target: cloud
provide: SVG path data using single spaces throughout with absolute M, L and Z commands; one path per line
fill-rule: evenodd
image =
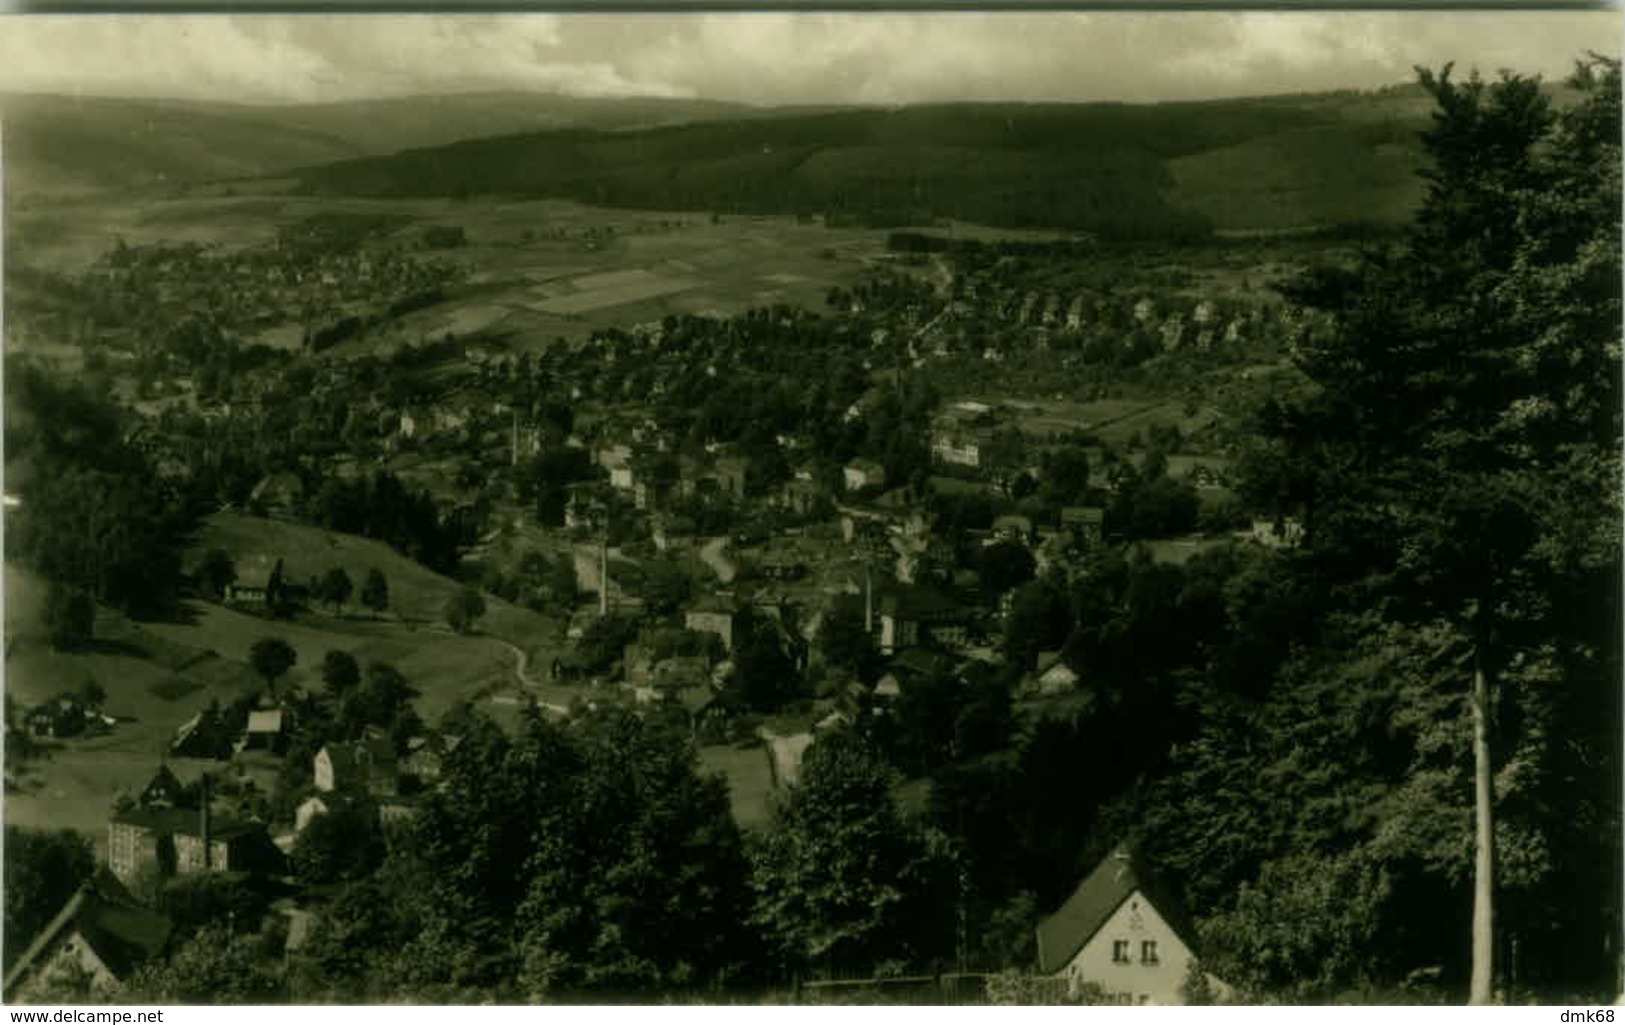
M 522 89 L 586 95 L 694 96 L 748 103 L 899 103 L 954 100 L 1145 101 L 1386 85 L 1409 79 L 1412 66 L 1454 60 L 1463 66 L 1560 74 L 1588 47 L 1619 52 L 1618 19 L 1615 12 L 1388 12 L 938 12 L 549 15 L 11 16 L 0 34 L 0 89 L 270 102 L 299 102 L 480 89 Z

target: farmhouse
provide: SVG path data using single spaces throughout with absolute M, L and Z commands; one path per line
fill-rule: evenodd
M 177 757 L 221 759 L 229 758 L 233 748 L 232 738 L 216 707 L 212 705 L 205 708 L 178 727 L 169 745 L 169 754 Z
M 318 791 L 327 792 L 352 789 L 382 795 L 394 795 L 398 789 L 398 768 L 395 754 L 387 739 L 372 739 L 346 744 L 335 743 L 325 745 L 313 758 L 314 785 Z
M 113 992 L 142 963 L 161 954 L 168 943 L 173 925 L 167 917 L 140 907 L 118 886 L 98 878 L 82 886 L 16 961 L 4 978 L 4 996 L 9 1003 L 33 1003 L 49 1000 L 52 987 L 59 978 L 87 978 L 91 992 L 103 998 Z
M 1183 1004 L 1181 988 L 1195 956 L 1187 940 L 1193 934 L 1171 894 L 1157 884 L 1128 848 L 1119 845 L 1082 882 L 1063 906 L 1040 923 L 1036 931 L 1040 972 L 1065 980 L 1074 996 L 1091 984 L 1099 987 L 1116 1002 L 1126 1004 Z
M 238 751 L 251 750 L 261 750 L 279 753 L 286 747 L 286 717 L 283 709 L 257 709 L 249 712 L 246 727 L 236 746 Z
M 117 722 L 71 695 L 61 695 L 36 707 L 27 714 L 26 723 L 29 732 L 36 737 L 63 738 L 104 733 Z
M 167 765 L 160 765 L 158 770 L 137 798 L 138 805 L 147 808 L 174 808 L 186 803 L 186 792 L 184 787 Z

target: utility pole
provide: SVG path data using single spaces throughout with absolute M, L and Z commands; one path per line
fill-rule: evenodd
M 200 828 L 202 847 L 202 868 L 205 873 L 212 870 L 211 805 L 211 777 L 206 771 L 200 778 L 201 795 Z
M 608 574 L 607 547 L 608 530 L 606 517 L 605 528 L 601 537 L 600 554 L 600 585 L 599 594 L 600 616 L 608 616 L 609 578 Z

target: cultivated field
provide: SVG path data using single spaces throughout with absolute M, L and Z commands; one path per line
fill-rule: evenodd
M 420 251 L 426 227 L 462 228 L 467 245 L 423 253 L 430 258 L 457 263 L 465 272 L 464 284 L 449 291 L 443 302 L 392 319 L 388 324 L 330 349 L 337 357 L 387 351 L 405 342 L 491 332 L 522 348 L 585 336 L 595 330 L 651 322 L 672 314 L 728 314 L 778 302 L 820 309 L 831 287 L 852 285 L 885 251 L 886 231 L 830 227 L 789 216 L 724 217 L 597 208 L 560 200 L 466 203 L 448 199 L 378 200 L 320 198 L 279 194 L 287 182 L 241 185 L 243 193 L 262 187 L 268 194 L 222 198 L 216 193 L 128 199 L 96 197 L 68 206 L 34 198 L 11 214 L 11 250 L 33 268 L 80 273 L 116 244 L 195 243 L 225 251 L 272 243 L 279 229 L 323 213 L 399 216 L 404 224 L 370 244 Z M 254 339 L 283 348 L 300 336 L 279 324 Z

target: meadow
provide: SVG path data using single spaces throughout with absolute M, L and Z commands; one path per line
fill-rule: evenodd
M 494 711 L 494 698 L 525 691 L 548 703 L 567 704 L 574 692 L 545 683 L 545 667 L 563 643 L 559 622 L 487 596 L 487 612 L 470 635 L 455 635 L 440 624 L 443 604 L 460 587 L 371 540 L 272 520 L 222 513 L 207 519 L 192 558 L 211 548 L 223 548 L 246 570 L 282 557 L 287 578 L 298 581 L 340 565 L 359 583 L 371 568 L 380 568 L 389 580 L 392 607 L 381 617 L 352 604 L 337 610 L 315 606 L 292 620 L 275 621 L 208 601 L 191 600 L 175 621 L 134 623 L 105 609 L 98 612 L 95 643 L 80 651 L 54 651 L 40 623 L 46 588 L 36 576 L 15 566 L 6 566 L 6 692 L 24 710 L 94 679 L 108 692 L 104 710 L 119 722 L 107 736 L 52 742 L 46 759 L 31 764 L 5 799 L 8 823 L 82 830 L 101 844 L 114 798 L 142 785 L 165 757 L 175 730 L 213 700 L 225 704 L 263 685 L 248 663 L 249 648 L 262 637 L 281 637 L 293 647 L 299 659 L 281 685 L 319 689 L 321 661 L 329 650 L 350 651 L 363 665 L 378 661 L 396 667 L 417 690 L 416 708 L 431 723 L 458 701 L 473 700 Z M 518 649 L 525 653 L 533 685 L 522 689 L 516 674 Z M 202 771 L 203 765 L 175 759 L 184 777 Z

